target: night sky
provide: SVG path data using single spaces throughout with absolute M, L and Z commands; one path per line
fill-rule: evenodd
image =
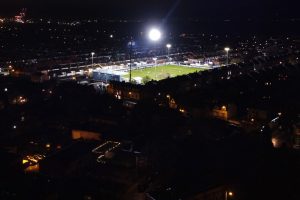
M 111 0 L 107 1 L 99 0 L 1 0 L 0 15 L 13 15 L 18 10 L 23 7 L 28 7 L 29 15 L 33 17 L 43 16 L 50 17 L 70 17 L 74 18 L 97 17 L 116 17 L 139 18 L 163 18 L 167 16 L 174 17 L 194 17 L 206 19 L 242 18 L 285 18 L 300 17 L 296 0 Z

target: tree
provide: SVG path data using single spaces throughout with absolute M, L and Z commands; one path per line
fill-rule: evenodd
M 144 76 L 142 80 L 143 84 L 145 84 L 151 81 L 151 78 L 149 76 L 145 76 L 145 78 Z
M 137 81 L 134 79 L 132 79 L 131 82 L 133 84 L 137 84 Z

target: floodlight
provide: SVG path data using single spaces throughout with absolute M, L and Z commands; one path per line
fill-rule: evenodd
M 154 28 L 150 30 L 149 35 L 150 40 L 155 41 L 156 41 L 160 40 L 161 36 L 161 34 L 160 30 L 159 30 L 155 28 Z

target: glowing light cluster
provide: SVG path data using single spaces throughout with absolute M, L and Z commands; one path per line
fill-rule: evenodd
M 121 143 L 119 142 L 112 141 L 108 141 L 106 142 L 92 150 L 93 153 L 100 154 L 97 159 L 97 162 L 101 163 L 105 163 L 102 158 L 103 158 L 106 156 L 104 155 L 113 151 L 121 145 Z
M 28 164 L 33 165 L 34 165 L 38 163 L 39 161 L 44 159 L 45 157 L 45 155 L 37 154 L 33 155 L 29 155 L 25 156 L 26 157 L 22 160 L 22 164 L 30 163 Z

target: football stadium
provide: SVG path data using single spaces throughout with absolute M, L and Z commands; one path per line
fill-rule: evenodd
M 158 65 L 148 64 L 133 65 L 131 71 L 131 81 L 132 81 L 138 84 L 142 84 L 153 80 L 158 81 L 169 78 L 173 78 L 179 76 L 202 71 L 209 69 L 208 67 L 201 66 L 178 65 L 174 63 L 168 64 L 162 64 Z M 117 81 L 122 81 L 129 82 L 130 76 L 130 67 L 126 66 L 112 66 L 108 67 L 94 70 L 93 75 L 93 79 L 99 81 L 107 82 L 112 80 Z
M 119 65 L 103 67 L 97 69 L 93 71 L 93 80 L 107 83 L 110 81 L 122 81 L 135 83 L 140 84 L 144 84 L 148 82 L 153 80 L 158 81 L 165 79 L 197 72 L 205 70 L 212 68 L 212 64 L 203 63 L 201 64 L 199 60 L 194 60 L 193 63 L 179 59 L 173 59 L 174 55 L 170 54 L 170 48 L 173 46 L 170 44 L 166 44 L 167 51 L 167 55 L 163 56 L 156 56 L 151 59 L 149 57 L 144 58 L 143 61 L 139 60 L 139 62 L 132 62 L 132 50 L 134 43 L 132 40 L 129 42 L 130 46 L 130 58 L 129 62 Z M 161 31 L 156 28 L 150 29 L 148 37 L 151 42 L 156 43 L 160 40 L 162 35 Z M 175 54 L 179 56 L 179 53 Z M 93 58 L 94 53 L 92 53 Z M 175 61 L 177 62 L 170 62 Z
M 200 71 L 205 69 L 202 69 L 193 67 L 181 66 L 177 65 L 173 65 L 169 64 L 171 65 L 163 65 L 145 68 L 143 69 L 137 69 L 132 71 L 132 79 L 137 80 L 142 78 L 143 79 L 157 80 L 157 81 L 168 78 L 172 78 L 177 76 L 184 75 Z M 123 76 L 124 78 L 129 79 L 129 73 Z

